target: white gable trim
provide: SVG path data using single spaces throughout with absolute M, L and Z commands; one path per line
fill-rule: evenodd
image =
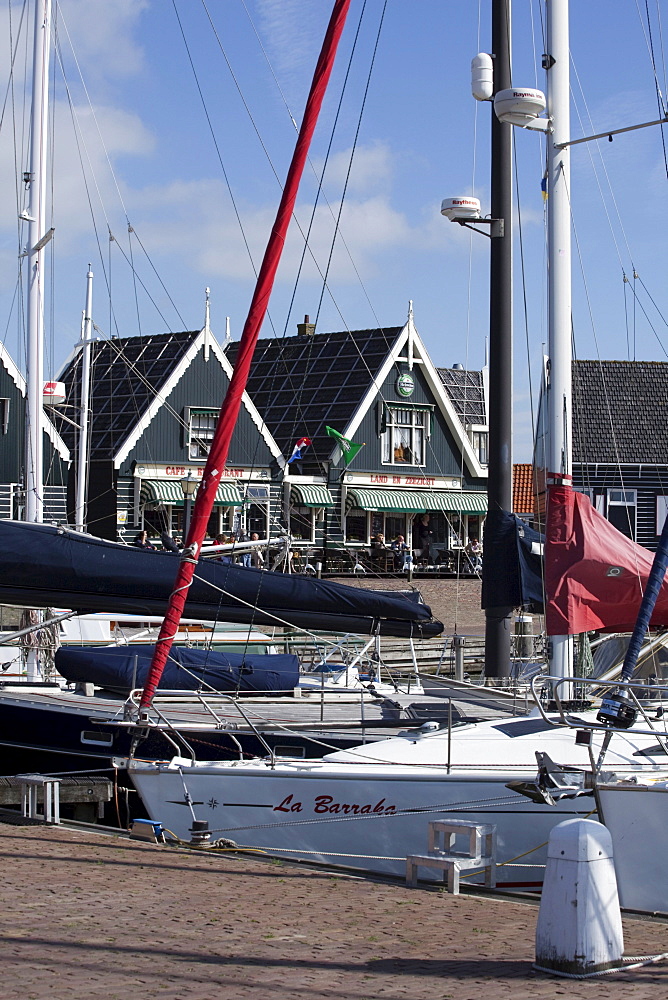
M 286 461 L 281 451 L 263 419 L 246 391 L 244 391 L 242 399 L 250 417 L 258 430 L 269 450 L 281 469 L 285 469 Z M 233 373 L 233 368 L 224 350 L 213 338 L 211 345 L 230 381 Z
M 25 397 L 26 389 L 26 384 L 25 379 L 2 343 L 0 343 L 0 361 L 22 395 Z
M 409 365 L 419 364 L 450 430 L 463 453 L 466 465 L 470 473 L 477 478 L 487 478 L 487 468 L 481 465 L 478 459 L 437 371 L 433 365 L 414 325 L 411 311 L 408 321 L 401 331 L 379 371 L 343 433 L 345 437 L 351 438 L 374 403 L 385 380 L 404 350 L 408 352 L 404 357 L 409 359 Z
M 26 394 L 26 380 L 7 351 L 4 345 L 0 344 L 0 361 L 22 396 L 25 400 Z M 64 462 L 69 463 L 71 458 L 69 450 L 55 428 L 48 415 L 44 412 L 43 416 L 44 420 L 43 429 L 48 436 L 54 448 L 60 455 Z
M 114 457 L 114 467 L 118 469 L 126 459 L 143 434 L 157 415 L 171 393 L 195 359 L 200 350 L 212 350 L 228 378 L 232 376 L 232 366 L 210 331 L 205 328 L 195 338 L 169 377 L 134 427 Z M 280 450 L 271 436 L 245 391 L 241 401 L 248 411 L 251 418 L 258 428 L 271 452 L 282 467 L 284 463 Z

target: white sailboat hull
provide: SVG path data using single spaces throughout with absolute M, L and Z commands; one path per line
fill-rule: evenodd
M 428 820 L 450 818 L 497 825 L 497 854 L 501 863 L 536 847 L 546 840 L 553 825 L 576 814 L 589 814 L 594 803 L 585 798 L 557 807 L 541 807 L 505 789 L 505 782 L 518 777 L 517 771 L 504 770 L 496 774 L 445 774 L 441 771 L 416 775 L 369 773 L 357 776 L 320 767 L 311 770 L 306 766 L 278 765 L 273 771 L 246 766 L 190 768 L 185 760 L 175 764 L 142 768 L 138 762 L 132 766 L 132 778 L 151 817 L 187 841 L 192 817 L 184 796 L 184 785 L 189 791 L 197 818 L 208 820 L 214 838 L 230 838 L 240 845 L 263 849 L 275 855 L 351 867 L 384 874 L 403 875 L 407 853 L 426 853 Z M 499 871 L 499 882 L 541 883 L 545 847 L 524 860 L 526 864 Z
M 426 852 L 428 820 L 450 818 L 497 825 L 497 861 L 513 863 L 499 870 L 499 882 L 540 884 L 548 834 L 555 824 L 574 815 L 589 815 L 596 808 L 592 797 L 562 800 L 555 806 L 540 805 L 505 788 L 506 782 L 519 779 L 532 780 L 536 775 L 536 750 L 547 751 L 555 761 L 588 769 L 588 750 L 575 743 L 572 731 L 553 728 L 535 718 L 467 725 L 453 730 L 449 751 L 447 733 L 415 734 L 332 754 L 318 761 L 249 761 L 230 763 L 194 762 L 180 757 L 165 763 L 129 761 L 129 772 L 151 817 L 185 840 L 189 840 L 193 817 L 208 821 L 214 839 L 227 837 L 241 846 L 260 848 L 278 856 L 300 858 L 395 875 L 404 874 L 406 854 Z M 637 748 L 650 745 L 651 739 L 628 732 L 614 738 L 608 755 L 617 772 L 638 769 Z
M 621 784 L 603 784 L 599 789 L 603 819 L 611 834 L 620 903 L 625 908 L 655 912 L 668 912 L 668 855 L 665 850 L 666 832 L 668 828 L 668 774 L 656 775 L 656 783 Z M 647 778 L 641 777 L 640 782 L 647 782 Z

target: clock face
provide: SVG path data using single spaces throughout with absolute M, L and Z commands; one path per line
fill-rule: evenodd
M 403 373 L 397 378 L 396 387 L 398 394 L 404 397 L 408 397 L 412 395 L 414 390 L 414 380 L 412 375 L 408 373 Z

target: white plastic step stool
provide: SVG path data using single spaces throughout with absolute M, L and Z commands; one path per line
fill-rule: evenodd
M 406 859 L 406 884 L 410 887 L 416 887 L 419 867 L 441 868 L 450 893 L 459 894 L 460 871 L 484 870 L 486 886 L 491 888 L 496 885 L 495 840 L 496 827 L 492 825 L 468 823 L 464 821 L 438 821 L 428 822 L 428 853 L 421 855 L 408 855 Z M 469 836 L 468 851 L 455 850 L 457 836 Z
M 21 791 L 21 809 L 23 817 L 32 818 L 43 818 L 44 823 L 60 824 L 60 779 L 45 775 L 37 774 L 19 774 L 12 779 L 12 783 L 19 784 Z M 43 788 L 43 817 L 38 812 L 38 788 Z

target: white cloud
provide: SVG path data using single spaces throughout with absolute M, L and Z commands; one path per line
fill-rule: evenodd
M 143 50 L 133 36 L 142 14 L 149 6 L 149 0 L 63 0 L 59 1 L 59 11 L 62 22 L 59 26 L 61 42 L 67 34 L 86 78 L 132 76 L 142 69 L 144 61 Z
M 309 0 L 257 0 L 257 10 L 259 17 L 259 30 L 262 36 L 265 49 L 276 74 L 290 79 L 295 73 L 300 75 L 307 69 L 312 71 L 322 40 L 323 8 Z
M 347 191 L 357 193 L 373 191 L 387 188 L 393 176 L 393 158 L 388 144 L 378 142 L 369 146 L 359 146 L 355 151 Z M 340 193 L 343 188 L 350 164 L 351 148 L 334 154 L 328 160 L 325 178 L 327 188 L 334 188 Z M 315 162 L 316 170 L 320 175 L 324 161 Z
M 180 181 L 162 187 L 152 187 L 134 193 L 132 200 L 132 217 L 142 238 L 154 254 L 179 255 L 205 277 L 222 277 L 228 279 L 251 279 L 252 270 L 237 222 L 222 184 L 217 181 L 202 180 L 190 182 Z M 413 229 L 402 214 L 394 209 L 383 195 L 364 199 L 348 199 L 342 213 L 341 228 L 348 251 L 338 239 L 330 271 L 330 279 L 345 283 L 357 281 L 356 269 L 365 279 L 378 273 L 380 257 L 401 247 L 417 249 L 424 244 L 424 232 L 420 229 Z M 339 204 L 335 203 L 330 207 L 318 206 L 309 241 L 313 256 L 307 253 L 302 278 L 307 281 L 320 281 L 314 258 L 323 272 L 327 265 Z M 256 206 L 240 203 L 239 208 L 246 236 L 257 266 L 261 260 L 275 214 L 275 206 Z M 278 280 L 294 280 L 302 253 L 303 238 L 293 219 L 287 239 Z M 307 230 L 313 206 L 302 202 L 296 211 L 303 232 Z

